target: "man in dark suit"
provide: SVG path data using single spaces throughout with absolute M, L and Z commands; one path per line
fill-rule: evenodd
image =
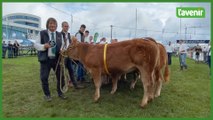
M 55 71 L 57 79 L 57 87 L 58 97 L 62 99 L 66 99 L 67 98 L 62 92 L 60 88 L 60 66 L 58 63 L 58 67 L 57 64 L 61 47 L 63 40 L 61 33 L 56 31 L 57 27 L 57 23 L 56 19 L 52 18 L 49 18 L 47 21 L 46 26 L 46 30 L 44 30 L 40 31 L 40 35 L 39 39 L 34 45 L 34 46 L 38 51 L 38 59 L 40 63 L 40 77 L 42 85 L 42 88 L 45 95 L 44 98 L 46 101 L 50 101 L 52 100 L 51 95 L 49 89 L 48 79 L 51 68 Z M 64 80 L 62 77 L 62 87 L 64 84 Z M 56 65 L 57 67 L 56 69 Z

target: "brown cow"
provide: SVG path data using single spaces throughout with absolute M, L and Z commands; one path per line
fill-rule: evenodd
M 162 44 L 158 43 L 159 50 L 160 52 L 159 63 L 157 68 L 156 69 L 156 90 L 155 97 L 161 96 L 160 95 L 161 90 L 163 79 L 165 82 L 169 81 L 169 76 L 170 78 L 169 73 L 168 58 L 168 56 L 165 48 Z
M 112 77 L 112 82 L 113 84 L 111 93 L 113 94 L 116 91 L 117 87 L 117 82 L 120 77 L 122 74 L 135 69 L 138 69 L 141 75 L 142 75 L 141 80 L 143 84 L 144 92 L 143 98 L 140 105 L 141 107 L 145 107 L 146 104 L 147 106 L 148 101 L 153 99 L 154 97 L 154 87 L 155 81 L 153 77 L 154 77 L 154 70 L 155 70 L 158 63 L 159 56 L 159 52 L 157 43 L 149 40 L 146 40 L 142 38 L 138 39 L 136 39 L 124 41 L 112 44 L 108 44 L 106 55 L 106 60 L 110 77 Z M 103 55 L 104 49 L 104 45 L 92 45 L 78 42 L 76 38 L 72 38 L 72 43 L 69 47 L 67 53 L 69 57 L 73 59 L 78 60 L 82 63 L 88 72 L 91 73 L 95 86 L 96 90 L 95 91 L 94 101 L 98 101 L 100 97 L 101 77 L 101 75 L 105 75 L 108 73 L 105 71 L 104 64 Z
M 155 70 L 155 97 L 161 96 L 160 95 L 161 90 L 163 79 L 165 82 L 169 81 L 169 74 L 168 59 L 167 53 L 165 48 L 162 44 L 158 43 L 158 46 L 160 53 L 158 64 Z M 133 80 L 131 84 L 130 89 L 134 89 L 134 87 L 137 81 L 137 79 Z M 148 37 L 143 39 L 152 40 L 154 39 L 150 38 L 149 39 Z M 135 72 L 137 72 L 136 70 Z

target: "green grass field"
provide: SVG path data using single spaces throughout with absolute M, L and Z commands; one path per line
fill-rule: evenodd
M 45 102 L 43 99 L 43 94 L 40 83 L 39 74 L 39 64 L 36 57 L 21 57 L 14 59 L 3 59 L 3 92 L 2 109 L 4 117 L 71 117 L 75 118 L 80 117 L 93 117 L 97 118 L 101 117 L 106 118 L 128 117 L 141 118 L 159 117 L 180 118 L 187 118 L 191 117 L 202 118 L 206 118 L 210 117 L 210 84 L 209 69 L 206 64 L 195 64 L 194 60 L 186 59 L 189 67 L 186 71 L 180 71 L 178 58 L 173 57 L 173 65 L 170 67 L 171 71 L 171 80 L 163 85 L 161 96 L 147 105 L 146 109 L 140 109 L 139 104 L 143 95 L 143 89 L 140 81 L 136 84 L 136 88 L 132 91 L 129 89 L 130 81 L 118 84 L 118 90 L 114 95 L 110 95 L 111 85 L 102 86 L 101 91 L 101 100 L 97 103 L 93 102 L 94 87 L 93 83 L 87 85 L 86 89 L 75 90 L 74 88 L 70 88 L 66 95 L 69 97 L 68 100 L 62 100 L 57 97 L 56 86 L 56 79 L 54 82 L 51 77 L 49 81 L 51 93 L 53 97 L 53 102 Z

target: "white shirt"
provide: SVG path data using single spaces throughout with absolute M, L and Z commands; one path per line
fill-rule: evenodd
M 41 44 L 41 38 L 39 33 L 38 36 L 38 37 L 34 44 L 34 47 L 39 51 L 45 51 L 47 49 L 44 48 L 44 44 Z
M 186 45 L 182 44 L 179 46 L 179 53 L 187 53 L 187 49 Z
M 211 49 L 210 51 L 211 46 L 208 46 L 208 53 L 209 51 L 208 55 L 211 56 Z
M 84 38 L 84 42 L 89 43 L 90 43 L 89 36 L 88 36 Z
M 63 41 L 62 43 L 61 50 L 67 50 L 68 46 L 69 46 L 70 42 L 68 38 L 68 32 L 65 33 L 64 31 L 65 35 L 65 37 L 66 39 L 61 41 Z M 67 43 L 65 47 L 65 42 L 64 41 L 67 40 L 66 43 Z M 63 37 L 63 36 L 62 35 L 62 37 Z M 70 35 L 70 37 L 71 37 L 71 36 Z
M 44 44 L 41 44 L 41 37 L 39 33 L 38 36 L 38 37 L 34 44 L 34 47 L 39 51 L 44 51 L 47 49 L 44 48 Z M 51 33 L 53 33 L 50 31 L 48 30 L 49 41 L 50 39 L 51 41 Z M 54 34 L 54 38 L 56 39 L 56 31 L 52 32 L 55 33 Z M 63 40 L 63 36 L 62 39 L 62 44 L 64 44 Z
M 208 52 L 208 48 L 204 47 L 206 48 L 203 48 L 203 52 Z
M 78 33 L 76 35 L 77 40 L 80 42 L 81 42 L 81 35 L 82 34 Z
M 166 49 L 167 53 L 172 53 L 173 51 L 173 46 L 171 45 L 166 45 Z
M 41 38 L 40 33 L 34 45 L 35 48 L 39 51 L 44 51 L 47 49 L 44 48 L 44 44 L 41 44 Z M 52 32 L 50 31 L 48 30 L 49 41 L 51 38 L 51 34 Z M 56 38 L 56 31 L 53 32 L 54 33 L 54 38 Z

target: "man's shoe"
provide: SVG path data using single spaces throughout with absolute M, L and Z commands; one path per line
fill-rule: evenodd
M 183 70 L 183 66 L 181 66 L 180 70 Z
M 70 81 L 69 80 L 68 85 L 69 87 L 73 87 L 74 86 L 72 82 Z
M 51 96 L 44 96 L 44 100 L 48 102 L 51 102 L 52 100 Z
M 61 94 L 62 95 L 57 96 L 63 100 L 66 100 L 67 98 L 65 95 Z

